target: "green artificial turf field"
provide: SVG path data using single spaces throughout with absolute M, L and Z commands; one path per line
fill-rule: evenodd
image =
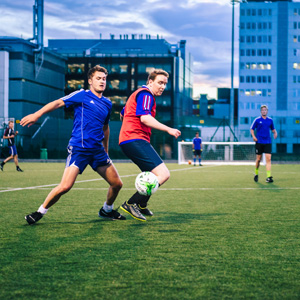
M 4 172 L 0 173 L 1 240 L 0 265 L 0 299 L 182 299 L 300 299 L 300 169 L 299 165 L 272 165 L 273 184 L 265 183 L 265 167 L 261 166 L 259 183 L 253 181 L 254 166 L 218 166 L 206 165 L 202 167 L 168 164 L 171 174 L 170 180 L 151 197 L 149 207 L 155 215 L 146 222 L 140 222 L 123 213 L 127 217 L 127 221 L 106 221 L 98 218 L 98 211 L 106 198 L 107 184 L 88 167 L 83 175 L 79 176 L 72 190 L 61 198 L 37 224 L 28 226 L 23 216 L 38 209 L 49 192 L 60 180 L 64 167 L 63 163 L 21 163 L 24 173 L 15 172 L 14 164 L 5 164 Z M 134 180 L 139 171 L 134 164 L 115 164 L 124 184 L 115 204 L 115 209 L 134 193 Z

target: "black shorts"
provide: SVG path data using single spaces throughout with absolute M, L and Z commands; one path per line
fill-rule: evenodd
M 201 156 L 201 150 L 194 150 L 194 153 L 193 151 L 194 156 Z
M 256 143 L 256 154 L 259 155 L 263 154 L 264 153 L 271 154 L 272 150 L 272 144 L 266 144 Z
M 151 171 L 156 167 L 162 163 L 164 162 L 162 160 L 150 143 L 144 140 L 135 140 L 124 144 L 122 144 L 120 146 L 125 155 L 129 158 L 139 167 L 141 171 Z

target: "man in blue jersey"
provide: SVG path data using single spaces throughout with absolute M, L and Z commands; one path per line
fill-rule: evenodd
M 199 162 L 199 166 L 202 166 L 201 161 L 202 144 L 202 140 L 199 136 L 199 132 L 196 132 L 195 137 L 193 139 L 193 146 L 192 144 L 193 149 L 194 161 L 194 166 L 196 166 L 196 158 L 198 155 Z
M 267 105 L 262 105 L 260 111 L 261 109 L 261 117 L 256 118 L 253 122 L 250 131 L 254 141 L 256 142 L 256 166 L 254 180 L 256 183 L 258 180 L 258 171 L 263 152 L 264 154 L 265 152 L 267 177 L 266 180 L 267 183 L 273 183 L 273 178 L 271 175 L 271 157 L 272 143 L 271 139 L 270 130 L 272 131 L 274 139 L 278 138 L 277 137 L 277 132 L 274 126 L 272 118 L 267 117 L 268 109 Z M 254 134 L 256 129 L 256 135 Z
M 8 123 L 8 127 L 5 131 L 3 137 L 3 139 L 7 139 L 8 143 L 9 150 L 10 156 L 5 159 L 2 163 L 1 162 L 0 168 L 2 172 L 5 164 L 6 163 L 12 159 L 14 159 L 14 160 L 16 167 L 16 171 L 21 172 L 23 172 L 23 170 L 19 167 L 18 162 L 18 157 L 16 145 L 14 140 L 18 133 L 18 131 L 14 131 L 14 123 L 13 121 L 9 121 Z
M 74 106 L 74 120 L 72 133 L 68 148 L 69 155 L 66 162 L 66 167 L 60 184 L 49 193 L 44 202 L 37 211 L 24 217 L 30 225 L 35 223 L 43 217 L 51 206 L 55 204 L 63 194 L 67 193 L 72 187 L 78 175 L 82 173 L 88 164 L 109 183 L 109 187 L 106 200 L 98 215 L 101 217 L 114 220 L 124 220 L 126 218 L 113 209 L 113 204 L 122 186 L 122 182 L 117 171 L 108 155 L 109 128 L 108 124 L 112 106 L 111 101 L 103 96 L 106 85 L 107 69 L 97 65 L 88 71 L 88 82 L 90 86 L 90 90 L 78 90 L 62 98 L 49 103 L 38 111 L 23 118 L 20 123 L 23 126 L 30 126 L 36 122 L 44 114 L 64 106 Z

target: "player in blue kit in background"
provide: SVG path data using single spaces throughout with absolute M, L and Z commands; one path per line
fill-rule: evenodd
M 20 123 L 23 126 L 30 126 L 36 122 L 44 114 L 64 106 L 74 106 L 74 120 L 72 133 L 68 148 L 69 155 L 66 162 L 66 167 L 62 178 L 60 184 L 49 193 L 44 202 L 36 212 L 35 212 L 24 217 L 30 225 L 35 223 L 40 220 L 50 207 L 56 203 L 62 195 L 68 192 L 72 187 L 78 175 L 82 173 L 88 164 L 109 183 L 109 187 L 106 200 L 98 215 L 101 217 L 114 220 L 124 220 L 126 218 L 113 209 L 113 204 L 122 186 L 122 182 L 117 171 L 108 155 L 109 127 L 109 120 L 112 107 L 111 101 L 102 95 L 106 87 L 106 78 L 108 73 L 106 69 L 98 65 L 88 71 L 88 82 L 90 86 L 90 90 L 78 90 L 62 98 L 49 103 L 36 112 L 23 118 Z
M 199 132 L 196 132 L 195 137 L 193 139 L 193 146 L 192 144 L 193 149 L 194 161 L 194 166 L 196 166 L 196 156 L 198 156 L 199 162 L 199 166 L 202 166 L 201 161 L 202 144 L 202 140 L 199 136 Z
M 278 138 L 277 137 L 277 132 L 274 126 L 272 118 L 267 117 L 268 109 L 267 105 L 262 105 L 260 109 L 261 111 L 261 117 L 256 118 L 253 122 L 250 131 L 254 141 L 256 142 L 256 166 L 254 180 L 256 183 L 258 180 L 258 171 L 263 152 L 264 154 L 265 152 L 267 177 L 266 180 L 267 183 L 273 183 L 273 178 L 271 175 L 271 159 L 272 143 L 271 139 L 270 130 L 272 131 L 274 139 Z M 256 137 L 255 134 L 255 129 L 256 131 Z
M 18 131 L 14 131 L 14 123 L 13 121 L 9 121 L 8 123 L 8 127 L 5 131 L 3 137 L 3 139 L 7 139 L 9 148 L 10 156 L 5 159 L 2 163 L 1 162 L 0 168 L 2 172 L 5 164 L 6 163 L 12 159 L 14 159 L 14 160 L 16 167 L 16 171 L 21 172 L 23 172 L 23 170 L 19 167 L 18 162 L 18 156 L 17 149 L 15 144 L 15 140 L 14 140 L 18 133 Z

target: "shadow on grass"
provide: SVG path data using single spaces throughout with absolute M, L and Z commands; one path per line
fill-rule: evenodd
M 195 220 L 201 221 L 208 220 L 212 220 L 216 217 L 228 215 L 227 213 L 221 213 L 203 214 L 183 213 L 178 213 L 174 212 L 166 213 L 158 212 L 157 215 L 159 215 L 159 220 L 166 224 L 179 224 L 190 223 Z

